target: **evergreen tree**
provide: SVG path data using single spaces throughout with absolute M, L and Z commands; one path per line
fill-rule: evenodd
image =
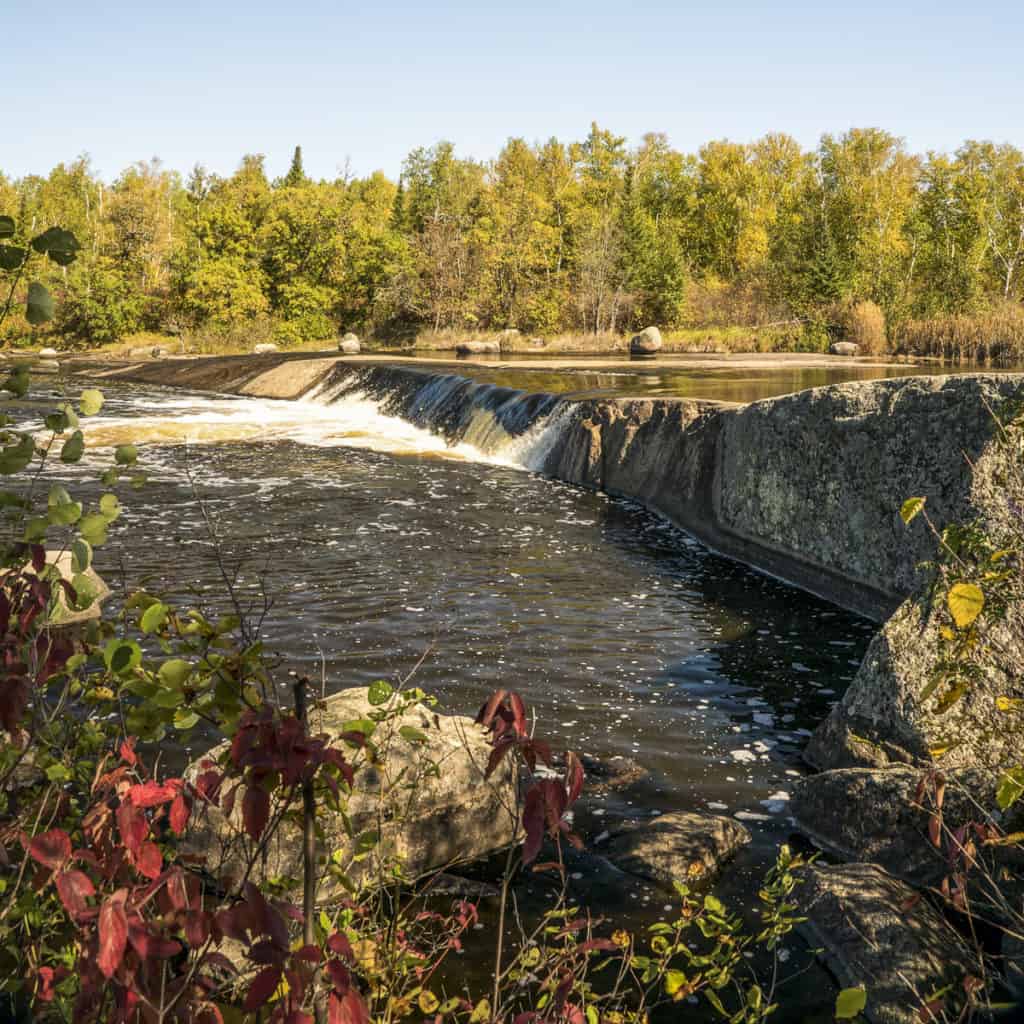
M 294 187 L 307 184 L 309 180 L 304 171 L 301 145 L 297 145 L 294 150 L 290 167 L 282 182 L 285 187 Z

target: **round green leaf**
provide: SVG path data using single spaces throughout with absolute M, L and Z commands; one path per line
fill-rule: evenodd
M 0 245 L 0 270 L 9 271 L 17 270 L 21 265 L 26 255 L 26 250 L 19 247 L 7 245 Z
M 391 697 L 393 693 L 393 688 L 390 684 L 383 680 L 376 680 L 369 685 L 368 692 L 368 697 L 369 703 L 373 706 L 379 706 L 385 704 Z
M 169 609 L 166 605 L 160 602 L 156 602 L 148 607 L 141 616 L 140 621 L 140 627 L 144 633 L 151 633 L 156 631 L 166 622 Z
M 119 465 L 129 466 L 134 465 L 138 457 L 138 453 L 136 447 L 132 444 L 127 444 L 116 447 L 115 455 L 115 462 Z
M 82 414 L 86 416 L 94 415 L 98 413 L 104 404 L 104 397 L 101 391 L 94 389 L 85 389 L 81 394 L 79 404 L 79 408 Z
M 926 497 L 913 497 L 906 500 L 901 507 L 900 514 L 904 523 L 908 524 L 924 509 L 926 501 Z
M 841 991 L 836 998 L 835 1011 L 835 1017 L 841 1020 L 852 1019 L 864 1010 L 867 1000 L 865 987 L 861 986 L 854 988 L 848 988 Z
M 0 215 L 0 238 L 7 238 L 14 236 L 16 227 L 14 219 L 8 215 Z
M 74 525 L 80 519 L 82 511 L 82 507 L 80 503 L 74 502 L 70 502 L 58 505 L 51 506 L 48 513 L 48 519 L 53 525 L 66 526 Z
M 25 317 L 31 325 L 39 325 L 52 319 L 55 312 L 54 300 L 46 288 L 38 282 L 33 282 L 29 285 L 27 297 Z
M 199 722 L 199 716 L 192 710 L 185 708 L 180 708 L 174 713 L 173 723 L 175 727 L 180 730 L 187 730 L 192 728 Z
M 175 689 L 180 689 L 191 673 L 191 664 L 183 659 L 170 659 L 164 662 L 159 671 L 160 680 L 165 686 Z
M 83 517 L 79 523 L 79 533 L 83 539 L 93 546 L 100 546 L 106 542 L 108 521 L 102 514 L 91 514 Z
M 118 518 L 122 510 L 120 503 L 116 495 L 108 493 L 101 496 L 99 504 L 100 512 L 110 523 Z
M 133 670 L 142 662 L 142 652 L 138 645 L 131 641 L 115 639 L 109 642 L 104 650 L 104 659 L 108 669 L 115 674 L 124 674 Z
M 76 431 L 67 439 L 62 447 L 60 455 L 61 461 L 67 463 L 77 463 L 81 459 L 84 452 L 84 439 L 81 431 Z

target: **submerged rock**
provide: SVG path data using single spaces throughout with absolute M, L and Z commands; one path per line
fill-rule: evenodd
M 346 869 L 354 882 L 371 883 L 383 862 L 399 859 L 407 877 L 414 878 L 436 869 L 478 859 L 515 841 L 518 831 L 517 790 L 510 757 L 486 780 L 483 773 L 492 747 L 486 733 L 469 718 L 439 714 L 419 704 L 392 720 L 378 725 L 372 739 L 379 749 L 379 765 L 361 764 L 345 811 L 354 837 L 379 831 L 380 839 L 364 859 Z M 231 874 L 242 868 L 241 852 L 233 838 L 241 823 L 241 799 L 232 810 L 231 826 L 216 807 L 199 816 L 189 838 L 190 852 L 201 855 L 206 864 Z M 369 703 L 367 688 L 356 688 L 330 696 L 311 716 L 311 732 L 336 737 L 351 728 L 351 723 L 384 710 Z M 302 849 L 300 828 L 287 820 L 269 843 L 256 879 L 301 879 Z M 340 814 L 322 810 L 318 814 L 320 864 L 338 851 L 343 865 L 357 849 Z M 322 870 L 317 897 L 322 902 L 342 895 L 346 891 L 340 882 Z M 205 756 L 216 757 L 226 748 L 222 745 Z M 188 771 L 193 775 L 200 769 L 196 763 Z
M 841 356 L 856 356 L 859 351 L 859 346 L 855 343 L 846 341 L 834 342 L 829 347 L 830 354 Z
M 630 829 L 613 834 L 600 849 L 614 864 L 624 871 L 668 887 L 675 881 L 686 883 L 700 880 L 711 876 L 744 845 L 752 839 L 746 828 L 731 818 L 696 812 L 670 812 Z
M 907 885 L 887 875 L 877 865 L 860 863 L 841 866 L 811 865 L 805 873 L 806 884 L 797 887 L 799 910 L 807 919 L 798 927 L 812 946 L 823 948 L 823 959 L 843 988 L 865 986 L 868 1001 L 862 1015 L 876 1024 L 915 1024 L 921 1019 L 920 1012 L 930 994 L 947 985 L 953 986 L 954 1000 L 967 973 L 983 974 L 961 939 L 944 917 Z
M 360 341 L 357 335 L 351 332 L 348 332 L 340 339 L 338 347 L 343 354 L 350 355 L 360 354 L 361 346 Z
M 630 341 L 630 354 L 640 356 L 654 356 L 663 346 L 660 330 L 653 326 L 646 328 L 638 334 L 633 336 Z

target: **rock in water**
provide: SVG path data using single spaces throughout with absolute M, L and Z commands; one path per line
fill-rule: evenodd
M 501 350 L 500 342 L 496 341 L 483 340 L 459 342 L 456 346 L 456 353 L 461 356 L 485 354 L 500 354 Z
M 671 812 L 631 829 L 613 835 L 601 850 L 613 863 L 624 871 L 668 887 L 675 881 L 692 882 L 715 874 L 721 865 L 751 839 L 749 832 L 740 824 L 731 818 L 696 812 Z
M 362 861 L 346 868 L 354 883 L 372 883 L 383 861 L 400 860 L 406 876 L 413 879 L 432 870 L 483 857 L 515 841 L 518 833 L 517 798 L 513 759 L 507 757 L 488 780 L 482 775 L 492 749 L 487 734 L 469 718 L 439 714 L 418 704 L 391 721 L 379 724 L 372 738 L 379 751 L 379 764 L 369 765 L 362 760 L 346 810 L 354 837 L 380 831 L 380 841 Z M 210 809 L 198 816 L 189 840 L 189 851 L 201 855 L 212 872 L 236 873 L 243 867 L 238 843 L 230 841 L 241 826 L 241 800 L 236 800 L 230 826 L 219 809 Z M 335 693 L 310 714 L 311 733 L 337 736 L 388 707 L 371 706 L 366 687 Z M 302 848 L 300 826 L 287 821 L 269 843 L 266 856 L 257 871 L 257 881 L 278 877 L 301 880 Z M 358 844 L 350 838 L 341 815 L 320 807 L 317 822 L 323 834 L 318 846 L 319 863 L 338 851 L 345 866 Z M 328 873 L 321 871 L 317 900 L 329 900 L 346 894 L 343 885 Z M 205 756 L 216 757 L 227 748 L 223 744 Z M 188 768 L 189 778 L 199 772 L 199 763 Z
M 660 332 L 656 326 L 646 328 L 638 334 L 632 337 L 630 343 L 630 354 L 638 356 L 654 356 L 662 347 L 662 340 Z
M 278 346 L 274 343 L 260 343 L 255 345 L 253 350 L 254 354 L 266 354 L 278 352 Z
M 70 583 L 78 577 L 79 597 L 89 596 L 90 600 L 86 607 L 77 610 L 68 605 L 66 593 L 62 587 L 55 587 L 56 603 L 47 618 L 47 624 L 52 627 L 61 628 L 77 626 L 99 618 L 102 604 L 111 593 L 110 589 L 100 576 L 90 567 L 81 575 L 74 571 L 71 551 L 46 550 L 46 559 L 48 567 L 55 569 L 60 578 Z M 0 573 L 1 586 L 5 573 Z M 31 568 L 30 563 L 25 566 L 26 571 Z
M 361 347 L 359 337 L 351 332 L 347 332 L 342 338 L 339 343 L 339 349 L 343 354 L 350 355 L 359 354 Z
M 856 343 L 850 342 L 843 341 L 834 343 L 829 346 L 829 350 L 830 354 L 841 356 L 856 356 L 859 351 L 859 347 Z
M 40 359 L 54 359 L 58 358 L 58 351 L 51 347 L 47 347 L 40 350 L 38 354 Z
M 842 988 L 865 986 L 867 998 L 864 1016 L 875 1024 L 917 1024 L 924 1001 L 933 992 L 948 984 L 961 993 L 961 980 L 969 973 L 982 973 L 958 935 L 925 898 L 917 898 L 915 891 L 870 863 L 830 867 L 813 865 L 805 871 L 806 883 L 796 890 L 799 912 L 808 919 L 799 927 L 811 946 L 824 948 L 823 958 Z

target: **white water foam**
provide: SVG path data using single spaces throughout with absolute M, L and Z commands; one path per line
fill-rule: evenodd
M 470 435 L 476 443 L 449 443 L 442 437 L 400 418 L 382 413 L 379 403 L 360 391 L 338 396 L 345 384 L 331 388 L 318 387 L 299 400 L 291 400 L 150 393 L 132 399 L 133 416 L 102 416 L 81 423 L 89 448 L 106 448 L 129 442 L 139 445 L 184 443 L 194 445 L 250 441 L 274 442 L 284 440 L 319 448 L 352 447 L 394 454 L 423 455 L 538 470 L 555 444 L 565 418 L 566 405 L 561 406 L 517 437 L 509 437 L 489 414 Z

